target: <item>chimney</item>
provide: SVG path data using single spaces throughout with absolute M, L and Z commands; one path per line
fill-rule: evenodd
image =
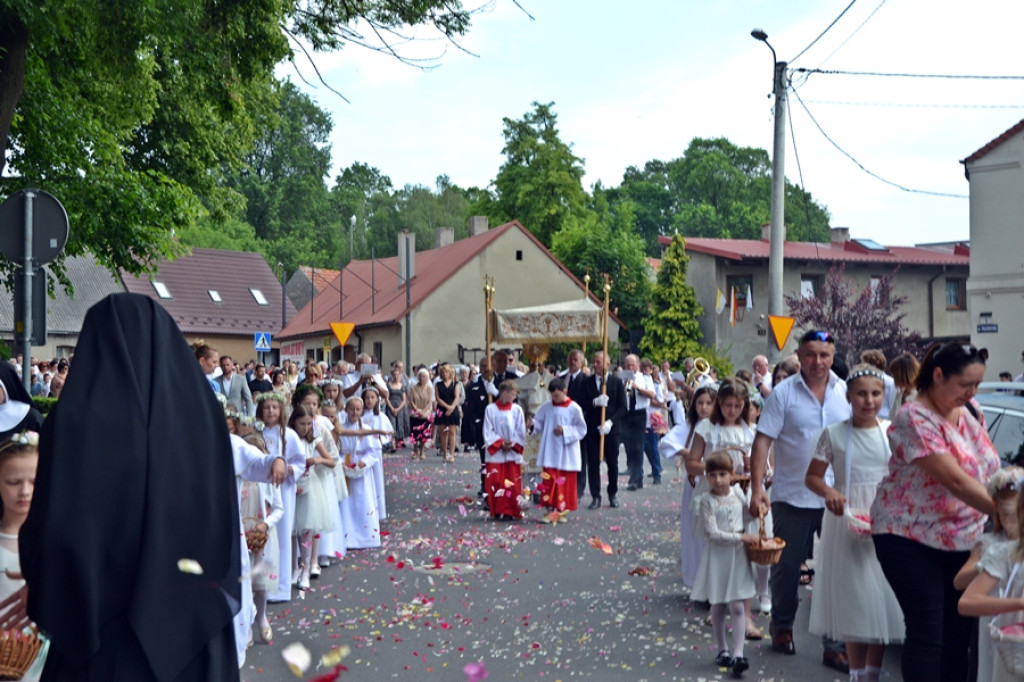
M 762 241 L 770 241 L 771 227 L 771 223 L 767 223 L 762 225 L 762 229 L 761 238 Z
M 844 244 L 850 240 L 850 228 L 846 227 L 831 227 L 831 243 Z
M 489 219 L 485 216 L 473 216 L 469 218 L 469 236 L 472 237 L 485 232 L 489 229 Z
M 407 270 L 410 281 L 415 277 L 415 234 L 404 229 L 398 236 L 398 280 L 399 286 L 404 286 L 406 282 L 406 276 Z
M 455 239 L 455 231 L 453 227 L 441 227 L 435 229 L 435 248 L 438 248 L 449 245 L 454 243 Z

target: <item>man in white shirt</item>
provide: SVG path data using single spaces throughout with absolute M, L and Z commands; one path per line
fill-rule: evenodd
M 769 507 L 769 498 L 764 486 L 769 447 L 774 443 L 775 465 L 771 502 L 775 535 L 786 541 L 780 562 L 772 567 L 771 576 L 772 602 L 770 630 L 773 650 L 789 655 L 795 654 L 792 631 L 799 602 L 798 593 L 801 563 L 806 559 L 814 534 L 820 532 L 824 506 L 823 499 L 807 488 L 804 479 L 817 438 L 826 426 L 846 419 L 851 415 L 846 396 L 846 385 L 831 369 L 834 353 L 834 339 L 825 331 L 810 331 L 801 336 L 797 354 L 801 365 L 800 372 L 776 386 L 767 399 L 759 419 L 751 456 L 751 513 L 755 515 Z M 842 643 L 824 638 L 823 665 L 848 673 L 849 663 Z
M 644 442 L 648 420 L 647 409 L 652 398 L 656 397 L 652 376 L 642 373 L 638 356 L 631 354 L 625 358 L 625 370 L 632 373 L 632 377 L 625 381 L 625 388 L 627 396 L 627 412 L 622 421 L 622 441 L 625 447 L 629 477 L 627 490 L 634 491 L 643 487 L 643 470 Z M 657 473 L 660 480 L 660 470 Z
M 762 398 L 766 397 L 771 393 L 772 387 L 772 373 L 768 363 L 767 357 L 763 355 L 756 355 L 752 361 L 752 378 L 755 389 L 761 394 Z

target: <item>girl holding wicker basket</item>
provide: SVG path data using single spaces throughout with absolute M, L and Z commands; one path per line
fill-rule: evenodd
M 853 367 L 847 379 L 847 397 L 852 407 L 852 418 L 827 426 L 819 438 L 805 477 L 805 483 L 810 490 L 824 498 L 827 511 L 822 528 L 818 576 L 811 605 L 809 632 L 845 642 L 849 661 L 851 682 L 879 679 L 886 645 L 901 642 L 904 636 L 902 612 L 895 595 L 884 576 L 871 540 L 870 510 L 878 483 L 886 474 L 890 457 L 889 443 L 884 432 L 889 423 L 876 417 L 884 400 L 883 374 L 868 364 Z M 830 465 L 834 473 L 834 486 L 828 486 L 824 477 Z
M 738 378 L 730 377 L 720 383 L 711 415 L 697 424 L 686 466 L 688 477 L 702 476 L 704 466 L 703 459 L 706 452 L 727 451 L 732 456 L 735 474 L 745 487 L 749 480 L 750 466 L 750 454 L 755 432 L 747 420 L 750 409 L 750 391 L 747 384 Z M 771 608 L 769 581 L 771 567 L 759 564 L 756 568 L 758 607 L 766 614 Z M 753 620 L 752 604 L 747 603 L 746 638 L 759 641 L 763 635 Z M 707 482 L 698 480 L 693 497 L 707 491 Z M 769 536 L 774 532 L 770 510 L 765 517 L 766 530 Z M 757 533 L 759 528 L 759 519 L 753 519 L 746 531 L 752 534 Z
M 991 622 L 986 624 L 995 652 L 992 656 L 991 676 L 983 682 L 1007 682 L 1024 678 L 1024 573 L 1020 570 L 1024 557 L 1024 540 L 1018 539 L 989 543 L 976 565 L 978 573 L 961 597 L 958 606 L 960 615 L 973 617 L 992 616 Z M 1015 505 L 1016 527 L 1024 528 L 1024 486 L 1018 481 L 1011 485 L 1018 488 Z M 979 673 L 978 682 L 984 681 Z
M 748 497 L 734 481 L 734 463 L 728 452 L 719 451 L 709 454 L 704 460 L 704 475 L 709 490 L 695 498 L 700 528 L 707 541 L 691 594 L 691 600 L 710 602 L 712 623 L 718 653 L 714 663 L 720 667 L 728 667 L 737 676 L 750 667 L 744 655 L 745 630 L 738 625 L 746 621 L 746 601 L 753 597 L 755 592 L 754 570 L 745 550 L 745 543 L 757 543 L 760 537 L 745 532 L 749 519 L 747 512 L 749 505 Z M 727 643 L 725 621 L 727 612 L 733 621 L 731 648 Z

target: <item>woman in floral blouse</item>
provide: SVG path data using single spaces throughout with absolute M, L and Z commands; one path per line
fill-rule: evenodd
M 958 615 L 957 604 L 961 593 L 953 587 L 953 579 L 982 533 L 987 516 L 996 512 L 984 484 L 1000 467 L 1000 459 L 987 434 L 983 416 L 973 398 L 984 375 L 987 353 L 967 344 L 935 344 L 927 351 L 916 380 L 917 396 L 903 404 L 888 431 L 892 453 L 888 475 L 880 482 L 871 513 L 874 546 L 884 573 L 903 610 L 906 632 L 902 663 L 904 681 L 966 680 L 971 620 Z

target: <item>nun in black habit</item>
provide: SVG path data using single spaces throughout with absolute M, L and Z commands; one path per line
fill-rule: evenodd
M 177 325 L 157 302 L 139 294 L 114 294 L 94 305 L 86 315 L 71 374 L 41 433 L 39 465 L 31 511 L 20 533 L 21 564 L 28 587 L 28 614 L 52 640 L 42 679 L 108 682 L 239 680 L 232 621 L 240 600 L 239 516 L 230 440 L 221 410 Z
M 43 415 L 33 406 L 31 398 L 16 370 L 9 362 L 0 362 L 0 410 L 0 442 L 7 440 L 12 435 L 27 430 L 39 432 L 43 421 Z

